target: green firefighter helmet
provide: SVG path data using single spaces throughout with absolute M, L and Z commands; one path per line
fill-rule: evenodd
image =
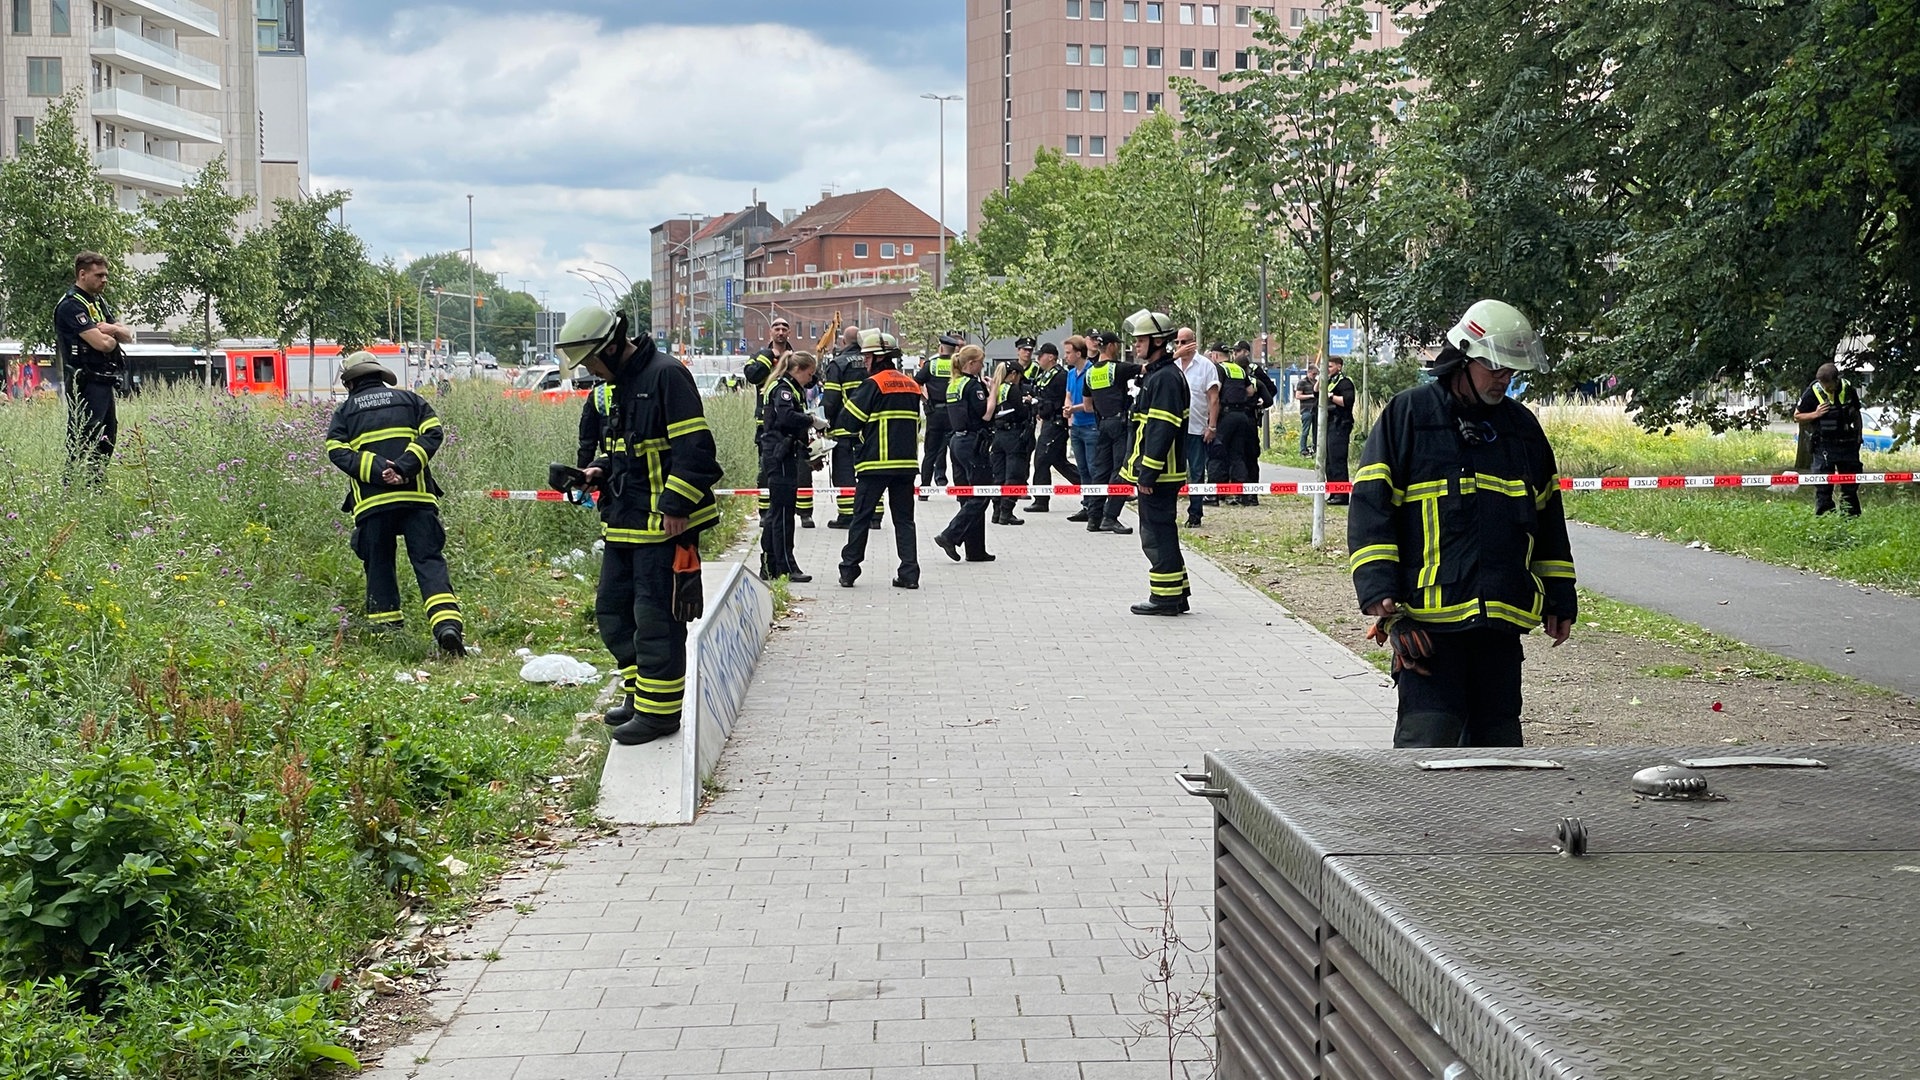
M 1127 319 L 1126 325 L 1129 336 L 1136 338 L 1145 337 L 1149 338 L 1170 337 L 1176 333 L 1176 329 L 1170 317 L 1163 313 L 1151 311 L 1143 308 Z
M 1447 343 L 1493 370 L 1546 371 L 1550 365 L 1539 337 L 1525 316 L 1512 305 L 1497 300 L 1483 299 L 1473 304 L 1446 336 Z
M 568 318 L 557 336 L 555 348 L 563 359 L 565 368 L 574 368 L 600 351 L 620 333 L 624 324 L 624 318 L 613 314 L 600 307 L 590 305 L 581 309 Z

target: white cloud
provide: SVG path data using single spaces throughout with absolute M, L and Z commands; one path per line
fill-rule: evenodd
M 553 307 L 573 308 L 591 297 L 566 268 L 605 261 L 638 278 L 650 267 L 648 229 L 684 211 L 726 212 L 748 204 L 755 190 L 772 211 L 804 208 L 828 185 L 846 191 L 886 185 L 932 213 L 938 201 L 938 116 L 922 92 L 950 90 L 895 71 L 885 56 L 861 55 L 789 26 L 642 26 L 614 30 L 582 15 L 448 15 L 443 9 L 398 17 L 393 32 L 379 36 L 317 35 L 311 45 L 311 123 L 317 188 L 353 188 L 347 218 L 376 256 L 410 257 L 467 246 L 466 194 L 474 194 L 478 262 L 513 283 L 548 292 Z M 964 109 L 954 101 L 947 115 L 947 218 L 964 222 Z

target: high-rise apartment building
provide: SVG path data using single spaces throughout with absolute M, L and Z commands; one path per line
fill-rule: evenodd
M 32 136 L 47 106 L 73 89 L 82 91 L 76 122 L 102 176 L 113 184 L 122 206 L 177 194 L 206 163 L 224 153 L 235 192 L 256 197 L 256 218 L 277 197 L 300 195 L 308 172 L 304 37 L 300 0 L 0 0 L 0 154 L 11 155 Z
M 981 200 L 1027 173 L 1039 148 L 1049 146 L 1086 165 L 1108 163 L 1139 123 L 1158 109 L 1177 110 L 1171 80 L 1182 75 L 1217 88 L 1223 74 L 1247 66 L 1256 28 L 1254 12 L 1265 11 L 1296 30 L 1325 15 L 1325 7 L 1146 0 L 967 0 L 967 141 L 969 229 L 978 229 Z M 1369 9 L 1371 41 L 1380 46 L 1399 44 L 1404 36 L 1392 17 L 1392 5 L 1384 0 Z

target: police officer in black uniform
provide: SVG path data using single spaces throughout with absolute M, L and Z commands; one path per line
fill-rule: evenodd
M 1273 407 L 1280 397 L 1278 387 L 1265 366 L 1252 358 L 1252 344 L 1243 340 L 1235 345 L 1234 361 L 1247 371 L 1253 382 L 1256 401 L 1252 414 L 1255 420 L 1255 437 L 1247 441 L 1244 448 L 1246 482 L 1256 483 L 1260 481 L 1260 441 L 1258 435 L 1260 417 Z M 1244 505 L 1258 505 L 1258 496 L 1245 494 L 1239 501 Z
M 1803 394 L 1796 407 L 1794 419 L 1810 428 L 1813 449 L 1812 470 L 1816 473 L 1858 474 L 1863 469 L 1861 455 L 1863 428 L 1860 399 L 1856 388 L 1839 374 L 1837 364 L 1825 363 L 1816 371 L 1816 379 Z M 1836 507 L 1833 484 L 1816 485 L 1816 516 L 1832 512 Z M 1861 509 L 1857 484 L 1841 484 L 1841 496 L 1849 516 L 1859 516 Z
M 1138 488 L 1141 543 L 1149 562 L 1149 599 L 1130 608 L 1134 614 L 1178 616 L 1190 610 L 1190 585 L 1178 535 L 1178 503 L 1180 490 L 1188 477 L 1186 456 L 1191 389 L 1185 374 L 1176 363 L 1170 346 L 1178 330 L 1167 315 L 1143 309 L 1127 321 L 1136 359 L 1144 364 L 1144 375 L 1130 414 L 1132 433 L 1129 453 L 1120 477 Z
M 754 410 L 756 441 L 762 428 L 765 397 L 772 373 L 779 360 L 794 350 L 789 321 L 784 317 L 775 317 L 770 324 L 770 340 L 743 365 L 742 377 L 755 389 Z M 809 489 L 796 495 L 795 508 L 802 528 L 814 528 L 812 494 L 808 475 Z M 769 495 L 761 495 L 758 499 L 758 509 L 763 519 L 769 509 Z M 762 479 L 757 486 L 766 489 L 768 484 Z
M 625 318 L 591 305 L 575 313 L 562 328 L 555 346 L 570 365 L 582 366 L 611 384 L 610 408 L 602 426 L 612 446 L 584 469 L 586 483 L 597 492 L 605 544 L 595 610 L 600 634 L 623 674 L 624 701 L 605 715 L 615 740 L 627 745 L 644 743 L 679 730 L 686 685 L 686 625 L 704 612 L 697 538 L 720 517 L 712 490 L 723 475 L 695 381 L 685 367 L 657 349 L 649 334 L 628 340 Z
M 948 383 L 953 374 L 952 357 L 955 350 L 965 344 L 965 334 L 959 330 L 940 334 L 938 354 L 920 366 L 913 377 L 923 390 L 926 411 L 925 440 L 924 454 L 920 474 L 922 485 L 946 486 L 948 482 L 948 450 L 953 432 L 947 418 L 946 399 Z M 922 494 L 919 500 L 924 501 L 930 497 Z
M 134 340 L 133 330 L 116 322 L 116 314 L 103 295 L 110 274 L 106 257 L 86 250 L 75 257 L 75 282 L 56 304 L 53 321 L 67 404 L 68 478 L 78 465 L 90 481 L 103 480 L 105 465 L 114 452 L 118 429 L 115 393 L 126 374 L 121 346 Z
M 990 484 L 989 423 L 994 407 L 986 385 L 979 379 L 985 353 L 979 346 L 966 345 L 956 354 L 948 391 L 948 417 L 954 433 L 952 445 L 956 484 L 966 486 Z M 990 562 L 996 558 L 985 550 L 987 496 L 969 496 L 961 499 L 958 511 L 934 541 L 952 559 L 960 562 L 963 545 L 969 562 Z
M 1211 481 L 1215 483 L 1250 483 L 1258 480 L 1257 463 L 1249 473 L 1249 462 L 1258 462 L 1258 435 L 1254 418 L 1264 405 L 1257 384 L 1237 354 L 1217 362 L 1221 380 L 1219 430 L 1216 437 L 1217 455 L 1209 463 Z M 1252 496 L 1238 496 L 1223 501 L 1243 504 L 1252 500 Z
M 396 570 L 396 539 L 404 538 L 435 641 L 443 652 L 456 657 L 465 655 L 462 618 L 443 553 L 446 536 L 436 506 L 442 491 L 432 475 L 430 461 L 445 439 L 442 424 L 425 397 L 396 386 L 396 376 L 367 351 L 351 353 L 339 375 L 349 394 L 333 413 L 325 445 L 330 461 L 351 479 L 342 509 L 355 515 L 351 546 L 366 568 L 366 618 L 377 629 L 397 629 L 403 620 Z
M 1094 484 L 1114 484 L 1128 453 L 1130 402 L 1127 385 L 1140 377 L 1144 369 L 1137 363 L 1118 361 L 1119 336 L 1105 331 L 1101 336 L 1103 349 L 1100 357 L 1089 364 L 1086 379 L 1086 397 L 1097 417 L 1098 429 L 1093 465 L 1095 475 L 1088 482 Z M 1087 531 L 1131 534 L 1134 529 L 1120 523 L 1119 516 L 1127 500 L 1125 496 L 1114 495 L 1095 499 L 1087 526 Z
M 923 391 L 916 381 L 896 369 L 900 351 L 894 336 L 870 328 L 861 334 L 861 348 L 869 363 L 869 376 L 847 397 L 843 413 L 857 430 L 856 495 L 849 535 L 839 563 L 839 585 L 852 588 L 860 573 L 868 539 L 883 494 L 894 502 L 894 528 L 899 565 L 891 585 L 905 589 L 918 589 L 920 576 L 915 525 L 914 479 L 920 463 L 917 454 Z
M 1059 365 L 1059 348 L 1049 341 L 1039 347 L 1031 390 L 1037 422 L 1032 483 L 1036 485 L 1052 484 L 1055 472 L 1069 484 L 1080 484 L 1079 470 L 1068 457 L 1069 430 L 1064 411 L 1067 399 L 1066 372 Z M 1027 508 L 1028 512 L 1045 513 L 1050 511 L 1050 495 L 1035 495 Z
M 1354 382 L 1343 374 L 1344 358 L 1331 355 L 1328 359 L 1327 418 L 1323 441 L 1327 459 L 1326 478 L 1328 482 L 1344 482 L 1349 480 L 1349 462 L 1354 422 L 1353 410 L 1356 394 Z M 1349 495 L 1339 494 L 1326 498 L 1329 505 L 1349 505 Z
M 792 351 L 784 354 L 769 377 L 761 430 L 757 438 L 760 460 L 760 486 L 768 491 L 769 507 L 762 519 L 762 580 L 785 576 L 790 582 L 805 583 L 813 579 L 798 567 L 794 552 L 794 521 L 798 489 L 804 477 L 810 476 L 807 436 L 814 430 L 824 430 L 828 422 L 807 412 L 805 391 L 817 374 L 818 360 L 809 352 Z
M 1033 436 L 1033 404 L 1025 374 L 1025 360 L 1001 361 L 988 387 L 997 404 L 993 417 L 989 468 L 993 483 L 1004 485 L 1023 485 L 1027 482 L 1029 458 Z M 1023 525 L 1025 521 L 1014 516 L 1015 496 L 995 497 L 993 523 L 1014 526 Z

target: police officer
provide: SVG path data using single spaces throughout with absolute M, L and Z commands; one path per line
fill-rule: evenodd
M 769 508 L 762 518 L 762 579 L 767 580 L 783 576 L 798 584 L 813 580 L 798 567 L 794 552 L 794 522 L 797 491 L 804 476 L 810 475 L 807 439 L 812 431 L 826 429 L 827 420 L 807 413 L 805 391 L 817 375 L 817 360 L 810 352 L 794 351 L 783 354 L 769 377 L 762 428 L 758 436 L 760 486 L 768 491 Z
M 1027 362 L 1024 358 L 1000 362 L 989 383 L 989 391 L 997 405 L 993 416 L 989 466 L 992 483 L 1004 485 L 1024 485 L 1027 481 L 1033 434 L 1033 404 L 1025 374 Z M 1014 516 L 1016 496 L 995 497 L 993 523 L 1014 526 L 1023 525 L 1025 521 Z M 1031 348 L 1021 350 L 1030 356 Z
M 1167 315 L 1143 309 L 1127 321 L 1134 343 L 1134 355 L 1143 367 L 1143 378 L 1130 415 L 1132 433 L 1130 450 L 1121 472 L 1121 479 L 1138 487 L 1141 545 L 1149 561 L 1149 600 L 1131 606 L 1133 614 L 1175 616 L 1189 611 L 1190 585 L 1178 537 L 1178 503 L 1180 488 L 1188 478 L 1186 455 L 1191 389 L 1170 348 L 1178 330 Z
M 848 327 L 849 343 L 844 336 L 842 350 L 824 363 L 821 373 L 821 405 L 829 426 L 826 434 L 836 442 L 829 455 L 829 477 L 832 485 L 841 489 L 852 489 L 856 483 L 857 436 L 843 410 L 847 396 L 863 382 L 866 376 L 866 361 L 860 349 L 861 330 Z M 847 493 L 836 493 L 837 516 L 827 524 L 830 529 L 846 529 L 850 527 L 855 496 Z
M 570 366 L 582 366 L 611 385 L 603 430 L 612 445 L 585 468 L 586 482 L 597 491 L 605 544 L 595 612 L 601 636 L 623 675 L 624 701 L 605 715 L 615 740 L 627 745 L 644 743 L 679 730 L 686 683 L 686 624 L 704 612 L 697 537 L 720 517 L 712 490 L 723 475 L 695 381 L 683 365 L 657 350 L 649 334 L 629 341 L 625 317 L 590 305 L 566 320 L 555 346 Z
M 1267 401 L 1237 348 L 1232 356 L 1223 358 L 1217 364 L 1221 380 L 1219 429 L 1216 436 L 1218 455 L 1210 464 L 1212 482 L 1251 483 L 1258 480 L 1257 466 L 1259 441 L 1255 417 Z M 1254 496 L 1243 496 L 1222 500 L 1240 504 L 1249 504 L 1255 501 Z
M 985 352 L 977 345 L 965 345 L 956 354 L 948 391 L 948 416 L 953 431 L 952 450 L 956 484 L 965 486 L 990 484 L 989 424 L 996 407 L 980 376 Z M 958 511 L 934 541 L 954 562 L 962 559 L 960 548 L 965 547 L 965 562 L 991 562 L 996 558 L 985 550 L 987 496 L 962 497 Z
M 1236 344 L 1234 359 L 1250 376 L 1256 401 L 1253 413 L 1256 436 L 1245 444 L 1245 474 L 1248 482 L 1259 483 L 1261 474 L 1259 457 L 1261 451 L 1258 433 L 1264 415 L 1278 402 L 1280 394 L 1278 387 L 1263 362 L 1256 361 L 1252 355 L 1252 343 L 1242 340 Z M 1258 505 L 1258 496 L 1244 494 L 1239 501 L 1244 505 Z
M 745 363 L 742 373 L 743 379 L 755 389 L 754 410 L 756 441 L 762 428 L 765 398 L 772 372 L 779 360 L 794 350 L 789 320 L 778 316 L 770 322 L 770 340 Z M 813 496 L 809 474 L 807 490 L 796 495 L 795 508 L 802 528 L 811 529 L 815 527 L 813 516 Z M 769 495 L 758 496 L 758 509 L 763 521 L 769 509 Z M 758 485 L 764 490 L 768 485 L 762 480 Z
M 905 589 L 918 589 L 920 575 L 915 527 L 914 479 L 920 463 L 917 456 L 923 392 L 919 383 L 896 369 L 900 351 L 894 336 L 870 329 L 862 332 L 861 348 L 869 363 L 869 376 L 847 397 L 843 412 L 857 432 L 856 494 L 849 534 L 839 565 L 839 585 L 852 588 L 860 573 L 868 539 L 883 493 L 894 505 L 894 528 L 899 566 L 891 585 Z
M 1361 611 L 1378 619 L 1370 636 L 1391 648 L 1399 702 L 1395 747 L 1521 746 L 1521 637 L 1539 625 L 1556 646 L 1567 639 L 1577 617 L 1575 576 L 1553 451 L 1532 412 L 1505 396 L 1514 371 L 1545 370 L 1545 352 L 1525 316 L 1503 301 L 1481 300 L 1452 328 L 1432 366 L 1435 381 L 1397 394 L 1386 406 L 1365 445 L 1348 516 L 1351 571 Z
M 1326 458 L 1326 480 L 1330 482 L 1344 482 L 1349 480 L 1349 462 L 1354 421 L 1355 387 L 1353 381 L 1343 375 L 1344 358 L 1331 355 L 1328 359 L 1327 415 L 1324 443 Z M 1327 497 L 1328 505 L 1348 505 L 1350 497 L 1344 493 Z
M 1127 457 L 1129 433 L 1129 403 L 1128 384 L 1142 376 L 1144 370 L 1140 364 L 1118 361 L 1120 338 L 1111 332 L 1100 332 L 1102 352 L 1099 358 L 1090 363 L 1086 378 L 1086 398 L 1097 418 L 1098 435 L 1095 447 L 1092 484 L 1113 484 Z M 1120 523 L 1119 516 L 1127 500 L 1125 496 L 1092 497 L 1087 531 L 1131 534 L 1134 529 Z
M 117 322 L 115 312 L 103 295 L 109 276 L 108 259 L 94 251 L 83 251 L 75 257 L 75 282 L 56 304 L 53 318 L 57 351 L 65 386 L 69 472 L 80 465 L 91 482 L 103 480 L 105 465 L 114 452 L 118 428 L 115 392 L 125 374 L 122 345 L 134 341 L 133 329 Z
M 1840 375 L 1836 364 L 1826 363 L 1817 368 L 1816 377 L 1797 404 L 1794 419 L 1810 429 L 1813 451 L 1812 470 L 1817 473 L 1857 474 L 1863 470 L 1861 455 L 1863 429 L 1860 398 L 1856 389 Z M 1834 484 L 1816 485 L 1816 516 L 1835 510 Z M 1861 511 L 1857 484 L 1844 484 L 1839 486 L 1848 516 L 1858 516 Z
M 922 484 L 944 486 L 949 482 L 948 449 L 953 430 L 947 420 L 946 400 L 947 386 L 953 372 L 952 359 L 954 351 L 965 343 L 965 334 L 959 330 L 940 334 L 938 355 L 919 366 L 913 377 L 922 389 L 926 409 L 925 446 L 920 475 Z M 930 496 L 920 495 L 920 500 L 924 501 Z
M 1056 473 L 1069 484 L 1080 484 L 1079 470 L 1069 459 L 1068 421 L 1064 411 L 1067 399 L 1067 373 L 1059 366 L 1059 348 L 1049 341 L 1039 347 L 1031 390 L 1036 418 L 1035 452 L 1032 479 L 1033 485 L 1050 485 Z M 1050 512 L 1050 495 L 1035 495 L 1026 510 L 1035 513 Z
M 342 510 L 354 513 L 353 550 L 366 566 L 366 618 L 377 629 L 397 629 L 403 620 L 396 570 L 396 539 L 404 538 L 434 639 L 441 650 L 453 657 L 464 656 L 463 622 L 443 554 L 446 535 L 436 508 L 441 489 L 431 474 L 430 461 L 445 439 L 442 423 L 424 397 L 396 385 L 396 376 L 367 351 L 351 353 L 339 375 L 349 394 L 332 415 L 325 445 L 330 461 L 351 479 Z

